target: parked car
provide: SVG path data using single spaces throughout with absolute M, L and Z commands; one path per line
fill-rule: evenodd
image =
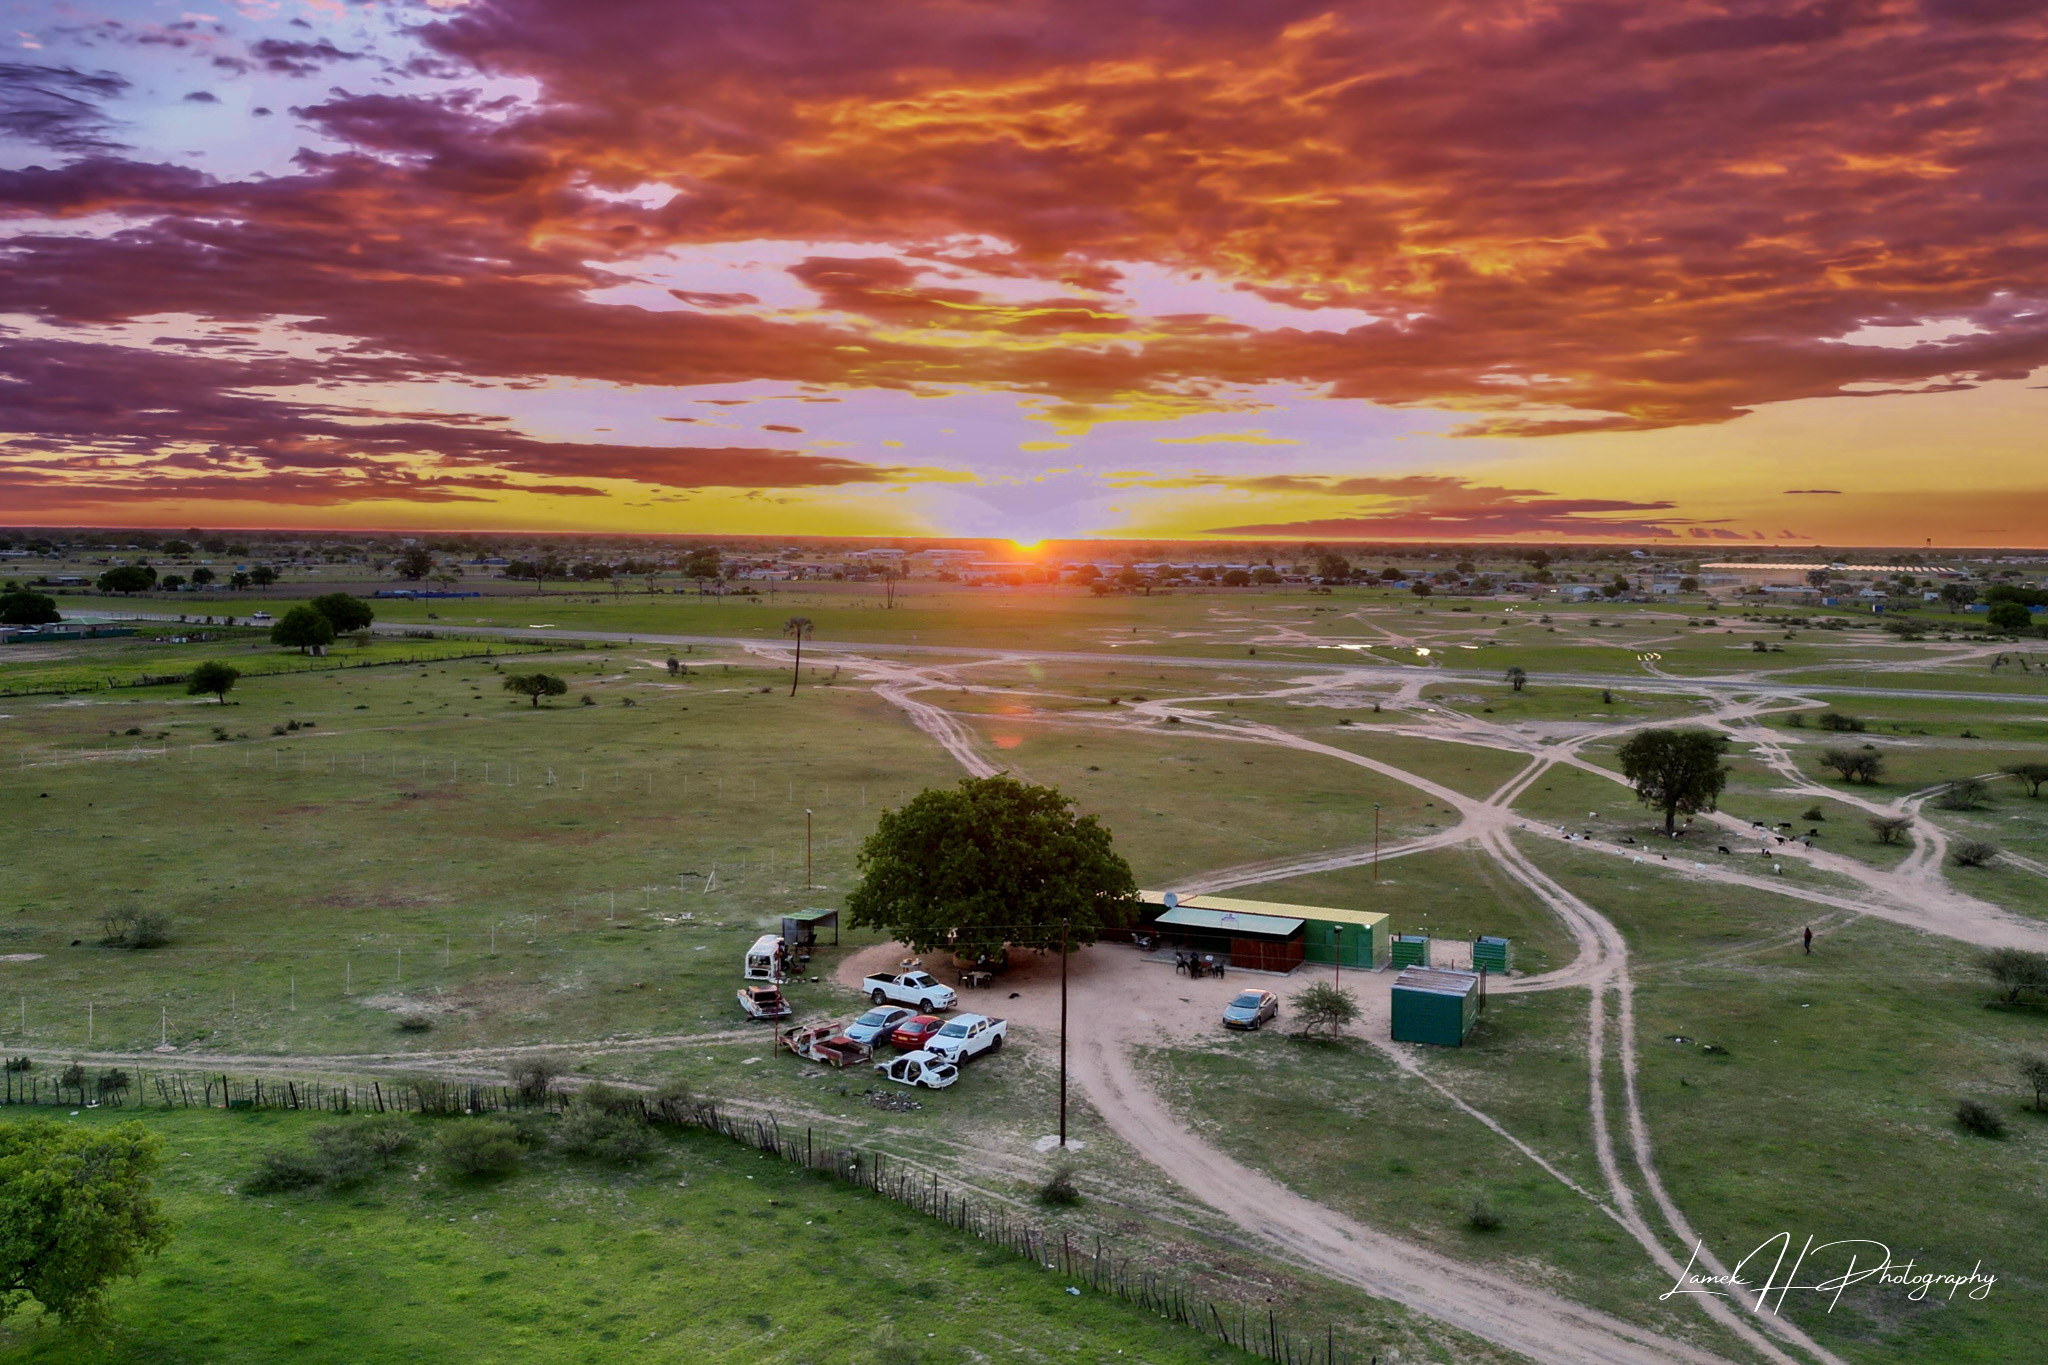
M 875 1070 L 884 1078 L 902 1084 L 936 1089 L 951 1086 L 959 1077 L 958 1067 L 954 1063 L 928 1051 L 919 1050 L 902 1055 L 887 1062 L 875 1064 Z
M 924 1049 L 930 1040 L 944 1025 L 945 1021 L 933 1015 L 917 1014 L 898 1025 L 890 1037 L 891 1045 L 903 1051 L 916 1051 Z
M 942 984 L 925 972 L 913 971 L 897 975 L 877 975 L 864 978 L 862 988 L 875 1005 L 894 1003 L 916 1007 L 919 1011 L 929 1013 L 951 1010 L 957 1002 L 957 996 L 953 989 Z
M 914 1017 L 914 1011 L 900 1006 L 884 1006 L 872 1009 L 858 1018 L 843 1031 L 846 1036 L 871 1046 L 877 1046 L 886 1041 L 898 1026 Z
M 869 1061 L 873 1054 L 871 1045 L 845 1036 L 835 1023 L 786 1030 L 779 1035 L 780 1044 L 806 1060 L 818 1061 L 841 1069 Z
M 1279 999 L 1273 992 L 1262 990 L 1248 990 L 1239 993 L 1223 1011 L 1222 1022 L 1226 1028 L 1257 1030 L 1266 1022 L 1277 1019 L 1279 1008 Z
M 927 1050 L 958 1063 L 985 1052 L 1000 1050 L 1007 1028 L 1006 1021 L 976 1014 L 963 1014 L 952 1019 L 927 1043 Z

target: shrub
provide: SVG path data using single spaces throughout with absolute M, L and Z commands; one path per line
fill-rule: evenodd
M 1982 840 L 1966 840 L 1953 846 L 1951 852 L 1954 861 L 1960 866 L 1976 868 L 1986 866 L 1997 858 L 2000 851 L 1996 845 Z
M 102 916 L 103 935 L 100 941 L 104 946 L 133 950 L 157 948 L 168 942 L 168 919 L 162 915 L 147 911 L 135 912 L 115 911 Z
M 1883 774 L 1883 759 L 1881 754 L 1869 749 L 1828 748 L 1821 753 L 1820 758 L 1821 765 L 1834 771 L 1845 781 L 1852 781 L 1868 784 L 1874 783 Z
M 1912 820 L 1905 816 L 1874 816 L 1869 819 L 1869 826 L 1880 845 L 1896 845 L 1903 842 L 1912 826 Z
M 286 1149 L 278 1149 L 267 1153 L 261 1158 L 255 1171 L 243 1185 L 244 1192 L 256 1194 L 276 1193 L 313 1187 L 323 1182 L 324 1172 L 319 1163 L 312 1155 Z
M 1067 1207 L 1079 1204 L 1082 1197 L 1075 1181 L 1073 1166 L 1060 1164 L 1039 1189 L 1038 1197 L 1040 1202 L 1047 1205 Z
M 86 1073 L 82 1063 L 74 1062 L 67 1064 L 59 1076 L 59 1084 L 61 1088 L 82 1090 L 86 1081 Z
M 1473 1197 L 1467 1211 L 1467 1221 L 1470 1227 L 1477 1231 L 1493 1231 L 1502 1226 L 1503 1218 L 1483 1195 Z
M 669 1123 L 681 1123 L 688 1117 L 695 1104 L 694 1090 L 688 1082 L 679 1078 L 673 1078 L 658 1085 L 648 1099 L 649 1107 L 653 1109 L 658 1117 Z
M 644 1106 L 642 1098 L 638 1092 L 601 1082 L 592 1082 L 580 1092 L 577 1098 L 580 1103 L 610 1115 L 644 1119 Z
M 560 1056 L 549 1053 L 535 1053 L 516 1059 L 507 1069 L 508 1078 L 521 1097 L 529 1102 L 538 1103 L 550 1092 L 556 1079 L 568 1068 Z
M 1358 1018 L 1360 1012 L 1354 992 L 1339 989 L 1330 982 L 1316 982 L 1291 998 L 1290 1007 L 1301 1026 L 1298 1035 L 1306 1037 L 1318 1028 L 1325 1028 L 1334 1036 Z
M 1829 709 L 1818 718 L 1817 723 L 1821 729 L 1839 733 L 1860 733 L 1865 731 L 1867 725 L 1862 719 Z
M 6 1059 L 5 1066 L 5 1071 L 18 1073 L 32 1070 L 34 1065 L 30 1057 L 23 1055 Z
M 1975 1099 L 1965 1098 L 1958 1102 L 1955 1112 L 1955 1121 L 1966 1131 L 1988 1138 L 1998 1138 L 2004 1135 L 2005 1125 L 2003 1116 L 1993 1107 Z
M 400 1031 L 411 1032 L 423 1032 L 432 1028 L 434 1020 L 430 1011 L 419 1007 L 411 1007 L 401 1010 L 394 1016 Z
M 451 1173 L 459 1177 L 475 1178 L 507 1175 L 518 1169 L 522 1158 L 522 1144 L 519 1133 L 513 1124 L 499 1120 L 467 1120 L 450 1125 L 439 1137 L 438 1151 L 443 1163 Z
M 461 1088 L 441 1077 L 423 1073 L 418 1073 L 405 1078 L 403 1084 L 414 1096 L 419 1112 L 429 1114 L 455 1114 L 463 1112 L 463 1096 Z
M 1784 724 L 1789 728 L 1805 728 L 1806 720 L 1804 713 L 1794 713 L 1786 717 Z
M 646 1158 L 655 1147 L 656 1137 L 637 1114 L 611 1112 L 579 1096 L 570 1106 L 561 1124 L 560 1135 L 563 1148 L 572 1154 L 628 1165 Z
M 2035 1111 L 2048 1111 L 2048 1056 L 2030 1055 L 2020 1059 L 2017 1070 L 2021 1081 L 2033 1091 Z
M 2048 953 L 2004 946 L 1986 951 L 1979 960 L 1979 966 L 2003 993 L 2005 1003 L 2016 1003 L 2022 993 L 2029 990 L 2048 992 Z
M 1818 805 L 1814 805 L 1803 812 L 1801 818 L 1809 822 L 1823 822 L 1826 818 L 1824 809 Z
M 1938 804 L 1945 809 L 1963 811 L 1975 810 L 1984 805 L 1987 797 L 1987 784 L 1978 778 L 1965 778 L 1951 782 L 1945 786 L 1936 798 Z

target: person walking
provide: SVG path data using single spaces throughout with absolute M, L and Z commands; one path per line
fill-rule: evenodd
M 1812 955 L 1812 950 L 1813 934 L 1810 926 L 1805 927 L 1803 936 L 1804 950 L 1806 955 Z

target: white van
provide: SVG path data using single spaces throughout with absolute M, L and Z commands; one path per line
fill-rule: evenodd
M 764 934 L 758 938 L 747 951 L 744 963 L 744 978 L 751 980 L 779 981 L 778 953 L 784 944 L 781 937 L 774 934 Z

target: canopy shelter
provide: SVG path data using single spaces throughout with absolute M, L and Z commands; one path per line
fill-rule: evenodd
M 1182 905 L 1165 911 L 1152 920 L 1155 927 L 1170 943 L 1199 952 L 1226 954 L 1233 968 L 1288 973 L 1303 961 L 1303 921 L 1297 918 Z
M 1242 917 L 1288 919 L 1302 922 L 1302 960 L 1327 964 L 1341 962 L 1341 966 L 1368 970 L 1388 964 L 1391 938 L 1388 917 L 1383 913 L 1328 907 L 1287 904 L 1203 894 L 1177 897 L 1173 909 L 1166 909 L 1165 892 L 1140 891 L 1144 920 L 1159 922 L 1174 909 L 1216 911 Z
M 784 941 L 792 946 L 815 947 L 817 943 L 817 931 L 828 926 L 832 932 L 832 946 L 839 946 L 839 911 L 835 909 L 807 909 L 781 917 L 781 935 Z

